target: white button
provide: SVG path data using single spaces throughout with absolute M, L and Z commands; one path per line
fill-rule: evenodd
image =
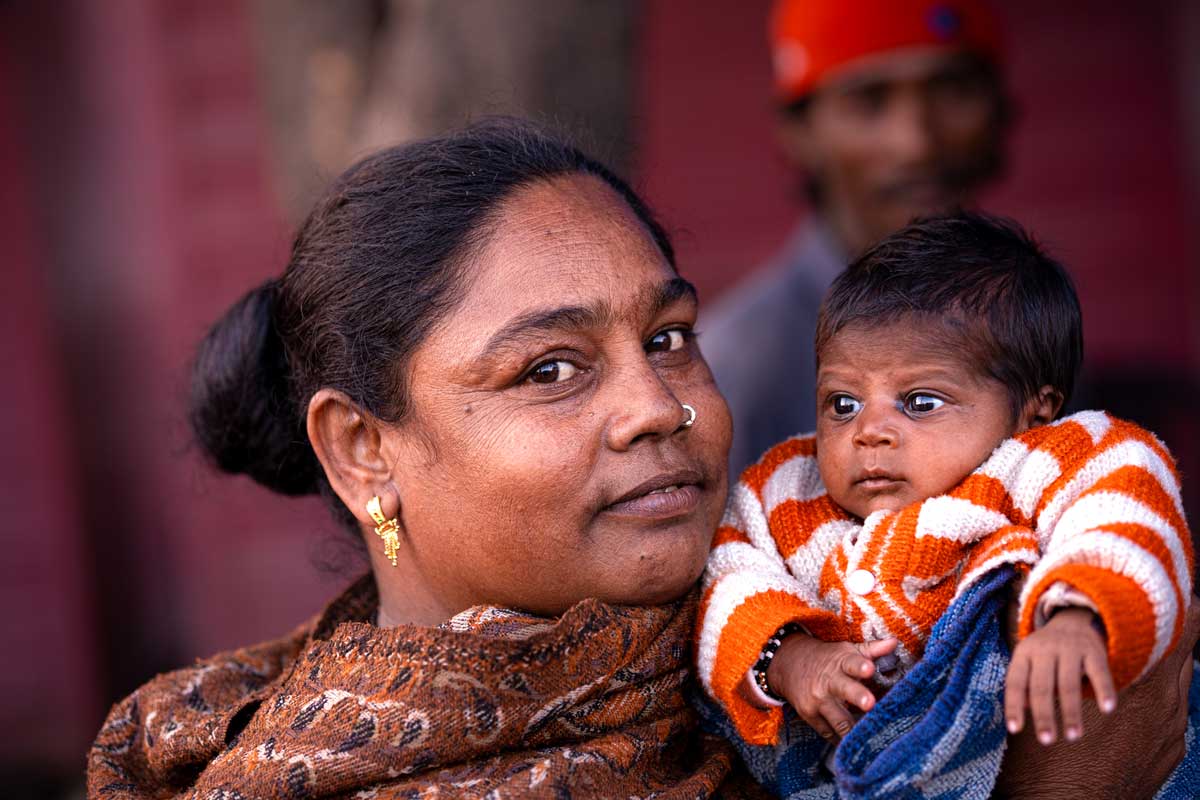
M 876 581 L 875 576 L 869 571 L 863 569 L 859 569 L 852 572 L 847 576 L 846 583 L 847 588 L 852 592 L 858 595 L 864 595 L 870 592 L 874 588 Z

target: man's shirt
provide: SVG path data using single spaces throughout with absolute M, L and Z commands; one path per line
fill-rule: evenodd
M 734 478 L 772 445 L 794 434 L 815 429 L 815 389 L 816 367 L 813 343 L 818 309 L 827 288 L 846 265 L 843 253 L 826 227 L 816 220 L 801 225 L 767 267 L 717 302 L 710 312 L 702 314 L 698 328 L 702 350 L 731 409 L 734 422 L 734 441 L 730 456 L 731 474 Z

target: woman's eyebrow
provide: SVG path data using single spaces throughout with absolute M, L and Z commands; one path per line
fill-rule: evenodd
M 593 306 L 568 306 L 552 309 L 530 311 L 516 317 L 490 337 L 480 353 L 480 358 L 487 359 L 526 340 L 534 339 L 548 332 L 600 327 L 613 320 L 616 314 L 607 303 L 600 303 Z M 638 306 L 648 307 L 651 316 L 656 315 L 669 306 L 684 299 L 696 302 L 697 292 L 693 285 L 685 279 L 678 277 L 656 285 L 645 292 L 638 299 Z
M 657 315 L 661 311 L 680 300 L 688 299 L 693 303 L 698 303 L 698 295 L 694 285 L 680 276 L 655 286 L 650 299 L 651 316 Z
M 540 335 L 551 331 L 578 330 L 597 326 L 613 316 L 610 308 L 605 304 L 599 304 L 595 306 L 569 306 L 545 310 L 537 310 L 525 313 L 515 318 L 490 337 L 481 352 L 479 357 L 486 359 L 493 357 L 499 352 L 512 347 L 524 340 L 535 339 Z

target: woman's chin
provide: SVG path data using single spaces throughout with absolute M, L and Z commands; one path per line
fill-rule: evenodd
M 606 601 L 623 605 L 658 605 L 674 601 L 684 596 L 695 586 L 703 572 L 708 551 L 708 542 L 704 541 L 704 547 L 689 547 L 676 542 L 676 546 L 662 553 L 643 552 L 638 560 L 622 571 L 620 585 L 609 592 Z
M 696 584 L 696 579 L 672 584 L 666 584 L 652 589 L 648 587 L 646 591 L 622 605 L 641 606 L 652 606 L 663 605 L 675 602 L 686 596 Z

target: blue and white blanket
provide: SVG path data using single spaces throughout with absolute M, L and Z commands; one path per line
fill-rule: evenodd
M 765 747 L 747 745 L 737 737 L 730 722 L 710 699 L 700 700 L 707 726 L 736 743 L 749 769 L 764 787 L 789 800 L 971 800 L 988 798 L 994 786 L 1006 742 L 1002 700 L 1005 675 L 1010 655 L 1005 639 L 1002 617 L 1015 571 L 1007 566 L 987 576 L 958 598 L 934 628 L 921 661 L 859 721 L 833 754 L 833 773 L 826 767 L 827 743 L 788 709 L 778 745 Z M 1200 796 L 1200 749 L 1193 745 L 1200 726 L 1200 674 L 1196 672 L 1190 688 L 1186 756 L 1156 796 L 1156 800 L 1192 800 Z

